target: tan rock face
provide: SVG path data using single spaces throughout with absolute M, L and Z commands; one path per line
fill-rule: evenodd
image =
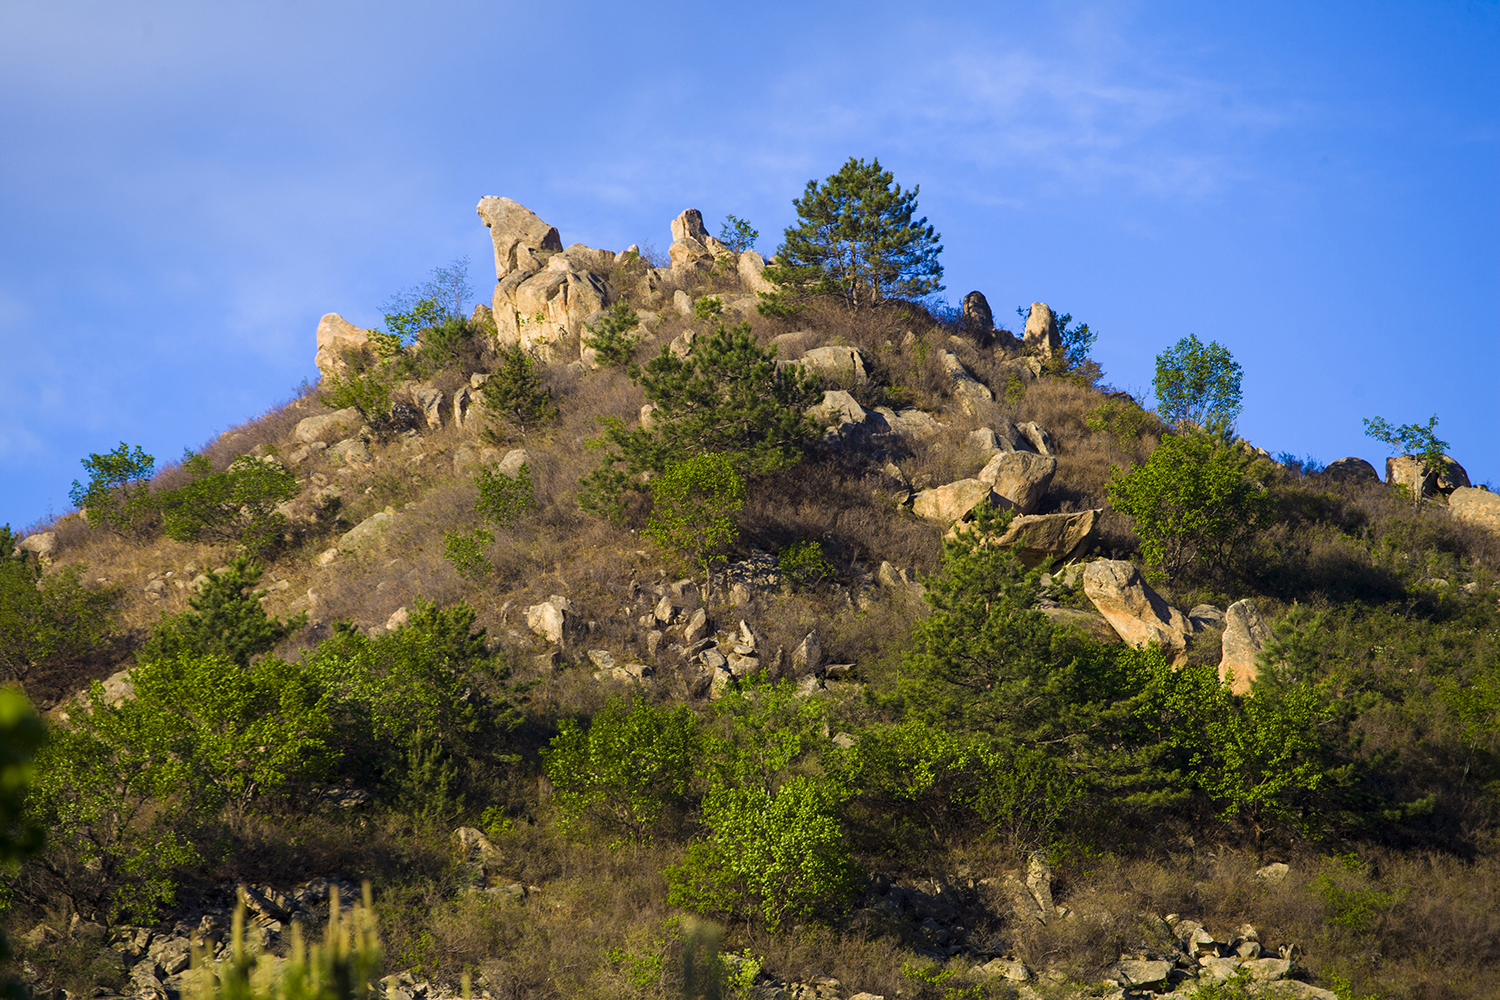
M 763 257 L 757 252 L 753 250 L 746 250 L 739 255 L 738 270 L 743 286 L 754 292 L 761 293 L 770 293 L 775 291 L 776 286 L 762 275 L 767 264 Z
M 557 229 L 544 222 L 533 212 L 509 198 L 489 196 L 481 199 L 476 209 L 485 226 L 490 229 L 494 250 L 497 281 L 502 280 L 513 272 L 536 263 L 537 252 L 552 253 L 563 251 L 563 246 Z
M 942 525 L 950 525 L 969 518 L 974 508 L 986 500 L 994 500 L 992 486 L 978 479 L 966 479 L 918 493 L 914 500 L 913 510 L 919 516 Z
M 690 208 L 682 212 L 670 225 L 672 240 L 694 240 L 705 245 L 710 237 L 704 224 L 700 210 Z
M 856 348 L 839 346 L 823 346 L 807 351 L 799 361 L 803 366 L 835 383 L 852 386 L 868 382 L 868 375 L 862 354 Z
M 978 475 L 977 479 L 990 484 L 1005 504 L 1023 515 L 1033 513 L 1052 480 L 1058 464 L 1055 458 L 1024 452 L 1002 451 L 995 454 Z
M 1015 517 L 996 543 L 1014 547 L 1023 565 L 1029 568 L 1060 561 L 1064 562 L 1079 558 L 1087 552 L 1092 544 L 1100 510 L 1087 510 L 1078 512 Z
M 1130 561 L 1098 560 L 1087 565 L 1083 579 L 1085 593 L 1103 616 L 1127 644 L 1140 649 L 1153 642 L 1158 642 L 1169 661 L 1176 661 L 1186 649 L 1186 632 L 1190 627 L 1181 612 L 1171 608 L 1143 579 L 1138 569 Z
M 1243 600 L 1230 605 L 1225 611 L 1221 661 L 1218 669 L 1220 678 L 1229 684 L 1233 695 L 1244 695 L 1250 692 L 1258 674 L 1256 660 L 1273 634 L 1251 601 Z
M 336 313 L 328 313 L 321 318 L 316 331 L 317 346 L 315 364 L 324 376 L 336 374 L 344 368 L 344 352 L 362 350 L 368 343 L 370 331 L 353 326 Z
M 1379 482 L 1378 472 L 1371 464 L 1360 458 L 1351 456 L 1330 463 L 1324 470 L 1325 475 L 1337 481 L 1358 481 Z
M 962 326 L 965 331 L 976 333 L 987 333 L 994 328 L 993 313 L 984 295 L 976 290 L 965 295 L 962 301 Z
M 1031 306 L 1029 315 L 1025 326 L 1024 343 L 1027 348 L 1037 351 L 1050 357 L 1061 350 L 1061 340 L 1055 316 L 1049 306 L 1045 303 L 1035 302 Z
M 1500 534 L 1500 495 L 1485 490 L 1467 487 L 1458 487 L 1449 497 L 1449 513 L 1456 519 L 1465 523 L 1479 526 Z

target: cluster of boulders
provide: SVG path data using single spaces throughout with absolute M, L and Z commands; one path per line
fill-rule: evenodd
M 228 959 L 232 945 L 231 934 L 236 898 L 242 899 L 247 909 L 243 942 L 249 952 L 268 952 L 282 941 L 295 921 L 310 930 L 326 920 L 333 897 L 337 895 L 341 912 L 347 914 L 360 896 L 361 888 L 338 876 L 312 879 L 283 893 L 272 886 L 242 884 L 226 887 L 224 905 L 209 905 L 183 915 L 168 928 L 119 925 L 109 928 L 74 915 L 65 930 L 42 922 L 20 937 L 20 943 L 33 952 L 58 945 L 66 939 L 90 942 L 115 954 L 128 983 L 124 995 L 141 1000 L 175 1000 L 192 992 L 187 981 L 196 955 L 202 962 Z M 25 963 L 20 971 L 36 996 L 46 996 L 51 984 L 39 982 L 37 970 Z M 95 990 L 95 998 L 108 998 L 108 991 Z M 283 960 L 267 957 L 274 964 Z

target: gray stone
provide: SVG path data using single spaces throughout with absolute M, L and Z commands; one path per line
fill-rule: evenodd
M 1117 963 L 1115 967 L 1115 977 L 1123 985 L 1134 987 L 1151 986 L 1166 983 L 1172 969 L 1172 964 L 1166 961 L 1128 960 Z
M 293 433 L 296 440 L 308 443 L 321 440 L 325 437 L 354 433 L 363 425 L 363 418 L 357 409 L 351 407 L 324 414 L 306 418 L 298 422 Z
M 708 626 L 706 611 L 702 608 L 698 608 L 694 613 L 684 628 L 683 637 L 684 644 L 689 646 L 701 640 L 707 634 Z
M 1188 617 L 1196 632 L 1209 627 L 1223 627 L 1225 620 L 1225 612 L 1212 605 L 1202 604 L 1194 607 L 1188 612 Z
M 513 479 L 517 477 L 523 465 L 529 465 L 530 457 L 527 451 L 523 448 L 516 448 L 506 453 L 496 466 L 496 471 Z
M 797 677 L 803 677 L 817 673 L 822 665 L 823 652 L 818 634 L 815 630 L 808 633 L 792 653 L 792 674 Z
M 338 442 L 327 449 L 326 454 L 350 465 L 364 465 L 369 464 L 374 460 L 365 441 L 361 438 L 353 437 Z
M 912 438 L 921 439 L 930 438 L 940 433 L 946 427 L 929 414 L 916 408 L 907 408 L 897 411 L 884 407 L 879 407 L 875 411 L 883 417 L 892 431 Z
M 1228 683 L 1233 694 L 1242 696 L 1250 692 L 1258 674 L 1256 660 L 1272 637 L 1271 632 L 1250 600 L 1243 600 L 1230 605 L 1225 614 L 1221 661 L 1218 670 L 1221 680 Z
M 775 291 L 776 286 L 763 276 L 766 263 L 760 254 L 753 250 L 746 250 L 740 254 L 738 262 L 738 272 L 743 285 L 753 291 L 759 293 L 770 293 Z
M 1057 321 L 1051 309 L 1044 303 L 1036 302 L 1031 304 L 1030 312 L 1025 325 L 1024 343 L 1027 348 L 1050 357 L 1061 350 L 1061 341 Z
M 829 431 L 842 434 L 856 429 L 865 423 L 869 415 L 846 390 L 830 390 L 825 391 L 821 402 L 809 409 L 808 414 Z
M 974 412 L 979 404 L 993 400 L 994 396 L 990 389 L 978 381 L 954 353 L 947 351 L 940 351 L 938 357 L 950 381 L 950 390 L 966 412 Z
M 1288 863 L 1276 862 L 1262 867 L 1255 872 L 1253 877 L 1268 884 L 1277 884 L 1283 881 L 1288 877 L 1290 870 Z
M 571 603 L 566 597 L 559 595 L 552 595 L 549 600 L 527 608 L 526 613 L 526 624 L 536 634 L 554 644 L 561 644 L 570 640 L 576 627 L 576 618 L 573 614 Z
M 962 301 L 962 326 L 966 333 L 988 334 L 994 328 L 993 313 L 984 295 L 976 290 L 965 295 Z
M 497 281 L 503 280 L 516 271 L 538 266 L 538 254 L 548 255 L 562 251 L 563 247 L 557 230 L 543 221 L 533 212 L 509 198 L 488 196 L 478 202 L 477 212 L 486 227 L 490 229 L 494 252 Z
M 804 367 L 836 384 L 850 386 L 861 385 L 868 381 L 868 374 L 862 354 L 856 348 L 839 346 L 823 346 L 807 351 L 798 362 Z
M 31 534 L 22 539 L 17 546 L 17 552 L 30 553 L 43 560 L 48 559 L 57 551 L 57 537 L 55 532 L 45 531 Z
M 1049 433 L 1034 421 L 1021 424 L 1016 429 L 1038 454 L 1051 456 L 1054 452 L 1054 446 Z
M 344 358 L 346 353 L 363 351 L 368 342 L 370 331 L 353 326 L 336 313 L 328 313 L 321 317 L 316 332 L 317 348 L 314 363 L 324 377 L 340 374 L 345 368 Z
M 1094 543 L 1095 530 L 1102 510 L 1086 510 L 1077 512 L 1016 516 L 995 544 L 1014 547 L 1022 563 L 1028 568 L 1059 562 L 1069 562 L 1080 558 L 1088 552 Z
M 413 399 L 422 413 L 428 430 L 439 430 L 442 426 L 442 408 L 445 397 L 445 393 L 440 389 L 427 385 L 418 385 L 413 387 L 411 391 Z
M 1323 471 L 1326 476 L 1337 481 L 1364 482 L 1378 482 L 1380 477 L 1375 467 L 1363 459 L 1351 456 L 1331 462 Z
M 347 553 L 355 553 L 368 550 L 383 542 L 395 517 L 394 511 L 387 509 L 371 516 L 341 536 L 337 546 L 338 550 Z
M 1500 496 L 1487 490 L 1467 487 L 1458 487 L 1450 494 L 1448 500 L 1448 511 L 1454 519 L 1500 534 Z
M 703 222 L 702 215 L 699 210 L 690 208 L 684 211 L 669 224 L 673 241 L 688 239 L 694 240 L 705 244 L 711 236 Z

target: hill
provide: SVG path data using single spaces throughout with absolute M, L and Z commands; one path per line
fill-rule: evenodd
M 50 830 L 46 846 L 11 875 L 7 927 L 30 982 L 100 996 L 178 993 L 191 945 L 223 950 L 237 886 L 246 889 L 259 945 L 284 953 L 294 923 L 327 917 L 331 888 L 372 882 L 392 997 L 449 996 L 467 971 L 490 997 L 674 995 L 702 913 L 723 926 L 725 989 L 743 996 L 1245 995 L 1236 973 L 1291 996 L 1500 996 L 1496 808 L 1500 801 L 1500 520 L 1495 499 L 1452 460 L 1396 455 L 1383 482 L 1366 462 L 1275 458 L 1210 421 L 1170 423 L 1104 383 L 1085 326 L 1038 302 L 1018 335 L 1000 327 L 978 291 L 952 311 L 890 297 L 861 300 L 709 234 L 695 209 L 673 219 L 668 253 L 565 246 L 558 231 L 509 198 L 484 198 L 477 209 L 494 242 L 497 283 L 489 304 L 467 311 L 462 269 L 445 269 L 393 306 L 383 330 L 362 330 L 329 313 L 316 329 L 321 383 L 164 469 L 130 450 L 89 458 L 83 510 L 27 533 L 5 566 L 6 669 L 50 719 L 30 808 Z

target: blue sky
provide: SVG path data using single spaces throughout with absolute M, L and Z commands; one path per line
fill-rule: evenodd
M 313 371 L 315 323 L 328 310 L 371 326 L 388 298 L 463 255 L 482 297 L 490 281 L 488 237 L 473 209 L 482 195 L 512 196 L 577 241 L 614 250 L 645 239 L 665 248 L 672 216 L 699 207 L 714 231 L 728 212 L 754 222 L 768 255 L 793 217 L 791 200 L 850 156 L 879 157 L 904 186 L 920 185 L 920 207 L 942 234 L 948 298 L 981 289 L 1000 315 L 1039 299 L 1090 323 L 1100 334 L 1095 352 L 1115 386 L 1148 391 L 1156 354 L 1190 332 L 1225 344 L 1245 369 L 1242 433 L 1261 446 L 1328 461 L 1354 453 L 1381 465 L 1385 447 L 1362 437 L 1361 416 L 1411 423 L 1439 414 L 1439 432 L 1476 481 L 1500 481 L 1500 3 L 989 3 L 529 4 L 332 2 L 162 3 L 3 0 L 0 20 L 0 521 L 20 527 L 65 510 L 81 457 L 128 440 L 166 461 L 287 398 Z

